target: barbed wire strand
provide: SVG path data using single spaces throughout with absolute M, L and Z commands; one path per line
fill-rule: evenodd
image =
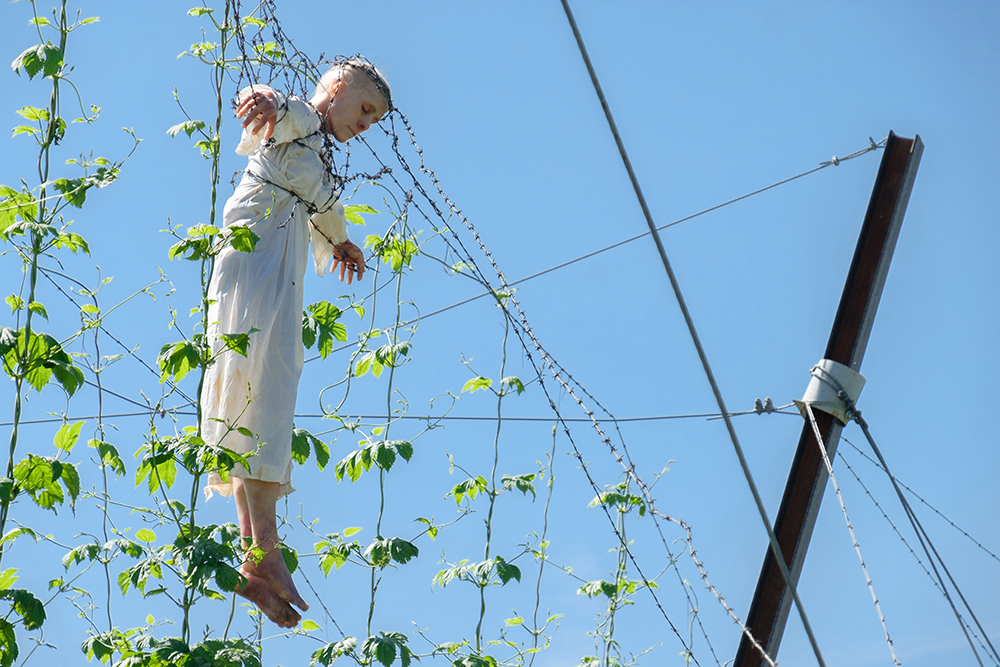
M 867 422 L 851 402 L 847 402 L 853 418 L 861 428 L 900 500 L 915 532 L 941 585 L 947 599 L 979 664 L 983 664 L 968 632 L 965 628 L 966 624 L 947 589 L 935 563 L 935 558 L 947 576 L 952 586 L 983 636 L 990 650 L 991 657 L 996 663 L 1000 657 L 986 632 L 930 538 L 897 484 L 869 429 Z
M 942 512 L 930 503 L 922 496 L 902 481 L 895 477 L 892 477 L 900 486 L 916 498 L 924 505 L 943 519 L 951 526 L 971 541 L 979 548 L 995 560 L 1000 561 L 1000 557 Z M 879 462 L 872 458 L 849 439 L 842 436 L 842 440 L 846 442 L 859 454 L 884 473 L 888 473 Z
M 754 192 L 732 200 L 693 215 L 663 226 L 661 229 L 668 227 L 704 214 L 711 211 L 741 200 L 753 195 L 758 194 L 772 188 L 777 186 L 791 181 L 808 174 L 813 173 L 826 166 L 834 163 L 827 163 L 817 168 L 804 173 L 781 182 L 772 185 Z M 631 238 L 608 247 L 589 254 L 564 263 L 555 267 L 550 268 L 527 277 L 519 280 L 512 284 L 520 283 L 545 274 L 572 264 L 582 260 L 588 258 L 619 246 L 633 241 L 648 235 L 653 232 L 649 232 L 638 236 Z M 670 518 L 670 520 L 679 525 L 687 531 L 687 541 L 691 554 L 694 559 L 696 564 L 699 566 L 699 570 L 702 574 L 703 579 L 707 580 L 707 574 L 701 566 L 700 561 L 698 561 L 693 545 L 690 528 L 684 523 L 676 519 Z M 616 424 L 616 428 L 618 422 L 633 421 L 649 420 L 654 419 L 673 419 L 677 418 L 698 417 L 710 417 L 715 415 L 709 414 L 702 415 L 675 415 L 655 417 L 643 417 L 628 419 L 616 419 L 612 418 L 612 422 Z M 126 350 L 133 354 L 130 356 L 136 356 L 137 359 L 146 366 L 147 369 L 157 375 L 160 375 L 157 371 L 144 362 L 138 355 L 134 355 L 134 351 L 129 350 L 124 344 L 108 332 L 102 326 L 102 330 L 104 330 L 114 340 Z M 734 618 L 739 622 L 739 619 L 732 612 L 724 602 L 723 598 L 715 591 L 713 587 L 709 583 L 709 588 L 715 593 L 717 598 L 720 600 Z M 107 391 L 111 394 L 140 406 L 143 405 L 142 404 L 127 398 L 109 390 L 100 391 L 101 389 L 99 386 L 99 390 L 103 395 L 103 391 Z M 562 420 L 566 422 L 579 421 L 590 421 L 592 422 L 597 421 L 597 418 L 592 417 L 591 419 L 578 419 L 566 418 Z M 138 416 L 149 416 L 149 411 L 147 410 L 146 412 L 138 413 L 124 413 L 120 416 L 125 416 L 127 414 Z M 488 292 L 471 299 L 466 301 L 466 302 L 492 294 L 493 293 Z M 173 414 L 195 414 L 193 413 L 185 413 L 179 412 L 176 408 L 169 411 Z M 733 416 L 741 414 L 748 414 L 754 411 L 749 411 L 741 413 L 729 413 Z M 629 554 L 638 570 L 638 563 L 635 562 L 634 556 L 631 553 Z M 651 500 L 651 495 L 648 494 L 648 490 L 644 490 L 644 494 Z M 105 415 L 104 418 L 108 418 L 115 417 L 120 415 Z M 451 307 L 437 311 L 434 314 L 438 313 L 456 306 L 451 306 Z M 580 385 L 574 381 L 573 382 L 585 392 L 587 391 Z M 512 420 L 527 419 L 532 419 L 530 418 L 507 418 Z M 631 460 L 629 458 L 629 468 L 634 468 L 631 464 Z M 662 514 L 658 513 L 657 514 L 662 517 L 666 517 L 667 516 Z M 591 484 L 596 488 L 596 486 L 591 479 Z M 624 450 L 624 439 L 622 439 L 622 445 Z M 567 436 L 568 434 L 568 428 L 564 423 L 564 427 L 567 428 Z M 872 149 L 867 149 L 861 152 L 865 152 Z M 423 419 L 420 417 L 413 417 L 419 419 Z M 561 369 L 562 367 L 557 365 L 557 367 Z M 161 416 L 165 411 L 161 411 Z M 690 648 L 687 652 L 691 653 Z M 277 28 L 277 24 L 275 20 L 275 25 Z M 542 349 L 540 345 L 537 348 Z M 586 395 L 590 396 L 588 391 Z M 521 314 L 523 319 L 523 311 Z M 566 373 L 567 377 L 570 374 Z M 55 421 L 62 421 L 60 420 L 52 420 Z M 665 611 L 663 616 L 666 616 Z M 627 456 L 627 449 L 626 451 L 626 458 Z M 688 648 L 685 644 L 686 650 Z M 522 345 L 524 342 L 522 339 Z M 93 384 L 92 382 L 87 384 Z M 45 421 L 44 419 L 39 421 Z M 706 640 L 708 639 L 706 634 Z M 845 159 L 850 159 L 848 158 L 842 158 Z M 48 279 L 51 281 L 51 278 Z M 238 1 L 236 4 L 238 5 Z M 245 61 L 248 59 L 244 59 Z M 564 372 L 566 371 L 562 369 Z M 634 471 L 632 474 L 634 475 Z M 478 234 L 477 239 L 478 241 Z M 713 654 L 714 656 L 714 649 Z M 582 464 L 582 458 L 581 461 Z M 662 612 L 662 606 L 661 609 Z M 700 625 L 700 619 L 699 622 Z
M 692 594 L 685 578 L 681 572 L 675 555 L 656 516 L 664 517 L 659 512 L 655 512 L 655 501 L 652 497 L 651 490 L 635 475 L 631 475 L 643 493 L 643 499 L 650 508 L 655 528 L 668 557 L 668 567 L 673 570 L 684 593 L 688 608 L 699 628 L 713 659 L 717 665 L 721 665 L 720 661 L 706 629 L 701 619 L 699 605 L 692 598 Z M 549 353 L 552 363 L 565 377 L 567 381 L 577 388 L 600 410 L 609 417 L 614 428 L 627 465 L 626 474 L 635 467 L 620 427 L 620 421 L 564 367 Z M 598 423 L 605 421 L 593 414 L 590 418 Z M 687 528 L 685 523 L 671 520 L 683 528 Z M 693 550 L 693 539 L 686 540 Z M 703 573 L 705 577 L 707 582 L 707 573 Z M 692 537 L 688 530 L 688 538 Z M 699 562 L 695 556 L 695 564 Z
M 701 418 L 710 419 L 722 418 L 718 413 L 685 414 L 614 418 L 605 419 L 594 417 L 600 423 L 628 423 Z M 499 417 L 478 415 L 397 415 L 393 419 L 423 421 L 497 421 Z M 55 417 L 35 420 L 19 421 L 21 425 L 64 422 L 65 420 L 80 421 L 96 419 L 95 414 L 69 417 Z M 182 411 L 191 404 L 159 409 L 161 416 L 168 414 L 176 416 L 197 416 L 196 412 Z M 529 417 L 503 416 L 503 421 L 526 422 L 551 422 L 553 417 Z M 142 412 L 134 412 L 105 415 L 106 418 L 149 417 L 154 410 L 150 408 Z M 344 414 L 343 419 L 354 419 L 369 420 L 384 419 L 384 415 Z M 293 416 L 298 419 L 327 419 L 328 415 L 317 413 L 298 413 Z M 103 392 L 123 399 L 140 407 L 145 407 L 141 403 L 127 398 L 104 387 Z M 593 419 L 564 417 L 563 421 L 570 423 L 592 423 Z M 752 410 L 733 413 L 729 413 L 731 417 L 757 413 Z M 11 426 L 13 422 L 0 422 L 0 427 Z M 791 415 L 794 413 L 777 411 L 773 414 Z M 93 382 L 85 381 L 90 386 L 96 386 Z
M 931 581 L 932 585 L 947 599 L 945 592 L 938 581 L 896 526 L 855 469 L 851 466 L 847 458 L 842 451 L 840 459 L 851 473 L 873 503 L 908 550 Z M 979 644 L 982 649 L 989 654 L 989 652 L 982 639 L 963 617 L 962 622 Z M 993 664 L 1000 665 L 995 658 Z
M 855 550 L 859 559 L 861 567 L 887 642 L 894 665 L 901 667 L 901 663 L 895 650 L 894 644 L 888 630 L 874 586 L 861 551 L 860 545 L 847 511 L 845 503 L 831 463 L 818 425 L 810 403 L 805 403 L 804 406 L 827 472 L 842 512 Z
M 943 595 L 944 592 L 937 580 L 920 557 L 909 543 L 905 536 L 900 532 L 898 528 L 877 499 L 845 456 L 841 451 L 840 459 L 853 476 L 868 497 L 879 511 L 892 530 L 904 545 L 920 567 L 930 579 L 935 588 Z
M 839 399 L 845 407 L 849 419 L 858 423 L 891 482 L 932 568 L 937 576 L 947 600 L 978 663 L 983 664 L 978 652 L 967 629 L 967 625 L 949 593 L 935 563 L 935 558 L 944 570 L 965 607 L 983 635 L 996 661 L 997 655 L 987 634 L 976 616 L 931 540 L 889 471 L 888 466 L 871 434 L 866 421 L 854 401 L 837 378 L 828 373 L 817 373 L 818 368 L 813 368 L 813 375 L 834 389 Z M 818 435 L 818 429 L 813 421 L 814 427 Z M 807 405 L 810 416 L 811 408 Z
M 410 177 L 416 190 L 434 211 L 436 216 L 451 234 L 451 240 L 442 237 L 454 253 L 462 258 L 476 274 L 481 283 L 488 288 L 490 283 L 456 231 L 451 227 L 436 201 L 432 198 L 416 176 L 398 147 L 398 136 L 394 130 L 395 117 L 399 117 L 420 160 L 420 171 L 428 175 L 439 195 L 452 214 L 458 217 L 473 236 L 497 275 L 502 287 L 499 291 L 491 292 L 501 306 L 503 314 L 514 326 L 514 331 L 539 380 L 539 385 L 573 449 L 573 453 L 596 495 L 602 492 L 590 473 L 589 468 L 573 438 L 569 425 L 563 418 L 544 381 L 543 367 L 538 365 L 524 336 L 530 337 L 535 348 L 541 352 L 547 367 L 561 385 L 579 404 L 583 405 L 552 365 L 546 352 L 532 332 L 526 316 L 509 289 L 504 275 L 472 224 L 451 201 L 443 191 L 434 173 L 425 166 L 422 150 L 406 117 L 397 109 L 389 116 L 394 129 L 385 133 L 393 138 L 392 148 L 397 160 Z M 661 604 L 652 586 L 646 585 L 646 589 L 673 633 L 684 647 L 686 655 L 696 664 L 700 663 Z M 642 569 L 617 527 L 608 507 L 602 502 L 601 506 L 617 539 L 622 546 L 643 582 L 649 585 L 649 579 L 643 574 Z M 359 141 L 370 150 L 373 156 L 382 166 L 386 166 L 364 137 Z M 408 192 L 389 169 L 385 174 L 402 190 Z M 412 207 L 430 221 L 429 217 L 415 200 Z M 597 430 L 606 444 L 613 446 L 597 425 Z M 517 319 L 511 312 L 508 303 L 513 305 L 519 315 Z M 451 245 L 452 240 L 457 246 Z
M 729 414 L 718 386 L 678 283 L 655 225 L 614 120 L 610 107 L 605 97 L 567 0 L 560 0 L 565 12 L 596 93 L 600 101 L 623 162 L 651 233 L 706 375 L 722 414 Z M 825 667 L 825 662 L 792 577 L 789 571 L 751 472 L 740 445 L 734 426 L 728 416 L 724 416 L 725 423 L 745 477 L 768 535 L 776 562 L 792 595 L 819 666 Z
M 886 142 L 885 138 L 877 142 L 869 137 L 869 146 L 858 150 L 842 158 L 838 158 L 838 162 L 826 161 L 816 167 L 750 192 L 657 227 L 655 231 L 661 231 L 694 219 L 807 176 L 833 165 L 842 163 L 881 148 Z M 592 251 L 508 283 L 512 287 L 567 267 L 651 235 L 653 232 L 647 231 Z M 494 295 L 491 291 L 486 291 L 404 322 L 401 326 L 406 326 L 443 313 L 485 297 Z M 334 348 L 333 353 L 353 346 L 353 343 Z M 307 363 L 320 358 L 319 354 L 306 359 Z M 436 260 L 443 264 L 442 260 Z M 482 284 L 479 280 L 475 282 Z

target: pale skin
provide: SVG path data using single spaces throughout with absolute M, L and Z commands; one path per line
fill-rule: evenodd
M 280 483 L 232 477 L 232 481 L 242 541 L 248 550 L 240 571 L 247 582 L 235 590 L 238 594 L 257 605 L 270 620 L 284 628 L 294 628 L 302 617 L 293 607 L 306 611 L 309 607 L 298 592 L 281 555 L 277 530 L 276 505 L 281 496 Z M 351 82 L 335 81 L 325 90 L 313 97 L 310 102 L 325 120 L 325 131 L 333 135 L 338 142 L 343 143 L 365 131 L 388 111 L 387 101 L 363 73 L 357 73 Z M 264 140 L 270 139 L 277 121 L 277 101 L 270 91 L 262 90 L 244 101 L 236 110 L 236 118 L 244 118 L 242 126 L 254 133 L 264 130 Z M 350 285 L 354 279 L 361 281 L 365 271 L 364 253 L 348 239 L 335 247 L 337 252 L 330 268 L 331 275 L 339 270 L 339 279 Z M 258 561 L 254 560 L 249 547 L 256 547 L 265 555 Z

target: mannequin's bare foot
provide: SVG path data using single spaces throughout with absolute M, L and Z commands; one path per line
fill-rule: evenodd
M 302 618 L 285 600 L 281 599 L 268 582 L 241 567 L 241 573 L 247 580 L 246 585 L 241 589 L 237 586 L 236 593 L 253 603 L 273 622 L 279 626 L 287 629 L 294 628 Z
M 297 590 L 279 549 L 274 549 L 266 554 L 258 563 L 248 559 L 240 569 L 246 576 L 247 572 L 268 583 L 279 598 L 287 603 L 297 606 L 304 611 L 308 610 L 309 606 L 300 595 Z

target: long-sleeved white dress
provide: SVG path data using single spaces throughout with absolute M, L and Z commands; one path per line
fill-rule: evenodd
M 253 329 L 246 357 L 226 349 L 207 370 L 201 395 L 203 439 L 243 454 L 255 453 L 248 460 L 249 470 L 239 465 L 229 475 L 281 483 L 282 496 L 291 492 L 291 444 L 296 393 L 304 358 L 302 341 L 303 281 L 309 257 L 310 237 L 316 274 L 323 275 L 333 260 L 334 246 L 348 239 L 344 210 L 321 157 L 323 149 L 319 115 L 306 102 L 278 94 L 280 112 L 271 143 L 262 146 L 262 131 L 251 135 L 246 129 L 236 152 L 250 157 L 243 179 L 224 208 L 224 226 L 247 224 L 260 238 L 253 253 L 244 253 L 227 245 L 216 258 L 208 296 L 210 300 L 208 339 L 214 354 L 225 347 L 218 335 L 248 333 Z M 233 486 L 213 472 L 205 489 L 207 498 L 215 491 L 229 497 Z M 254 91 L 267 88 L 258 84 L 240 91 L 241 102 Z M 254 437 L 242 436 L 235 427 L 248 428 Z

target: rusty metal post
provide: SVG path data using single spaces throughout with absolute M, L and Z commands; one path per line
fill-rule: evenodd
M 918 135 L 912 140 L 890 133 L 824 358 L 837 361 L 859 372 L 893 253 L 923 150 L 923 143 Z M 794 583 L 799 579 L 828 477 L 810 425 L 804 424 L 774 526 L 774 530 Z M 747 619 L 746 625 L 772 658 L 776 657 L 791 605 L 791 596 L 775 561 L 773 550 L 768 547 Z M 842 428 L 840 422 L 827 413 L 819 412 L 816 417 L 828 456 L 834 459 Z M 743 635 L 733 667 L 758 667 L 764 660 Z

